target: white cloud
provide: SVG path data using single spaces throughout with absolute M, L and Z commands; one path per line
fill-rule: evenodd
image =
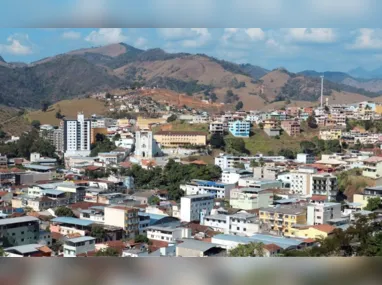
M 261 28 L 249 28 L 245 30 L 245 33 L 249 36 L 251 40 L 264 40 L 265 36 L 265 34 Z
M 336 35 L 333 29 L 329 28 L 291 28 L 289 29 L 285 29 L 286 33 L 286 36 L 287 40 L 294 42 L 300 42 L 325 43 L 331 43 L 336 41 Z
M 148 40 L 147 39 L 143 37 L 139 37 L 134 43 L 134 46 L 138 48 L 142 48 L 147 49 L 147 46 L 146 46 L 148 42 Z
M 169 46 L 173 45 L 179 45 L 186 48 L 195 48 L 199 47 L 204 46 L 211 40 L 211 35 L 207 28 L 162 28 L 158 30 L 159 35 L 164 39 L 169 41 L 173 41 L 175 43 L 170 43 Z
M 72 40 L 80 39 L 81 38 L 81 34 L 80 32 L 70 31 L 66 31 L 68 32 L 64 32 L 61 36 L 62 38 Z
M 349 49 L 381 49 L 382 47 L 382 29 L 372 29 L 364 28 L 358 30 L 357 33 L 358 34 L 355 39 L 354 43 L 348 46 Z
M 31 54 L 33 53 L 32 44 L 29 39 L 29 36 L 26 34 L 16 34 L 9 36 L 7 39 L 8 44 L 0 44 L 0 53 L 12 54 L 15 55 L 26 55 Z
M 92 31 L 85 39 L 85 40 L 94 44 L 100 45 L 104 45 L 116 43 L 124 42 L 127 40 L 127 36 L 124 35 L 122 29 L 120 28 L 102 28 L 97 31 Z

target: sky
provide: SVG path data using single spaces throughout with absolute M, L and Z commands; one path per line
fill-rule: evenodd
M 30 62 L 76 49 L 92 47 L 122 42 L 141 49 L 161 48 L 168 52 L 179 52 L 202 53 L 222 59 L 238 63 L 249 63 L 269 69 L 284 67 L 291 71 L 296 72 L 308 69 L 320 71 L 346 71 L 359 66 L 368 69 L 376 68 L 382 65 L 382 29 L 362 28 L 358 29 L 324 28 L 284 28 L 278 29 L 256 28 L 26 28 L 1 28 L 0 33 L 0 55 L 8 62 Z

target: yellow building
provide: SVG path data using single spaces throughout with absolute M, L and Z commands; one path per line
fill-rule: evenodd
M 382 104 L 376 104 L 375 109 L 375 113 L 380 114 L 382 114 Z
M 368 202 L 368 199 L 378 197 L 376 196 L 360 194 L 354 194 L 353 197 L 353 203 L 359 203 L 361 208 L 363 209 L 367 206 Z
M 270 120 L 266 120 L 265 119 L 263 128 L 266 129 L 274 129 L 279 127 L 279 121 L 272 119 L 268 119 Z
M 329 129 L 326 129 L 320 130 L 320 139 L 325 140 L 338 140 L 341 138 L 342 134 L 342 129 L 338 128 L 333 128 Z
M 317 225 L 298 227 L 294 228 L 291 230 L 291 234 L 293 237 L 307 239 L 305 238 L 317 239 L 322 238 L 326 238 L 330 235 L 331 235 L 335 228 L 334 226 L 326 224 L 319 224 L 321 225 Z
M 261 228 L 266 231 L 271 231 L 279 233 L 277 234 L 282 234 L 286 236 L 292 236 L 291 231 L 292 233 L 293 226 L 297 224 L 306 224 L 307 218 L 307 212 L 306 208 L 301 207 L 297 206 L 284 206 L 286 207 L 270 208 L 265 208 L 259 210 Z
M 151 125 L 159 124 L 163 124 L 166 123 L 166 119 L 164 118 L 147 118 L 139 117 L 137 118 L 137 122 L 136 124 L 139 129 L 150 129 L 151 127 Z
M 118 119 L 117 121 L 117 125 L 120 127 L 129 126 L 130 124 L 130 120 L 128 119 Z
M 154 135 L 154 139 L 163 146 L 168 147 L 178 147 L 188 145 L 205 146 L 207 141 L 207 134 L 203 132 L 181 131 L 159 131 Z

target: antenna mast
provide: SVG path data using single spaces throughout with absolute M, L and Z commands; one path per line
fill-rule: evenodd
M 324 75 L 319 76 L 321 77 L 321 109 L 323 106 L 323 83 Z

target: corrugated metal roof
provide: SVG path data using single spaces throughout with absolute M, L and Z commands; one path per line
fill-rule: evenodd
M 32 222 L 39 221 L 39 219 L 35 217 L 29 216 L 22 216 L 24 217 L 8 218 L 4 219 L 0 219 L 0 225 L 14 224 L 15 223 Z
M 58 217 L 53 219 L 52 218 L 51 222 L 62 223 L 77 225 L 84 226 L 89 226 L 95 223 L 92 221 L 81 219 L 70 217 Z
M 66 240 L 74 243 L 89 241 L 94 240 L 95 240 L 95 238 L 90 236 L 81 236 L 83 237 L 79 237 Z
M 220 245 L 213 243 L 206 242 L 200 241 L 193 239 L 184 239 L 182 243 L 177 244 L 176 246 L 180 248 L 184 248 L 193 250 L 197 250 L 205 252 L 206 251 L 214 247 L 221 247 Z

